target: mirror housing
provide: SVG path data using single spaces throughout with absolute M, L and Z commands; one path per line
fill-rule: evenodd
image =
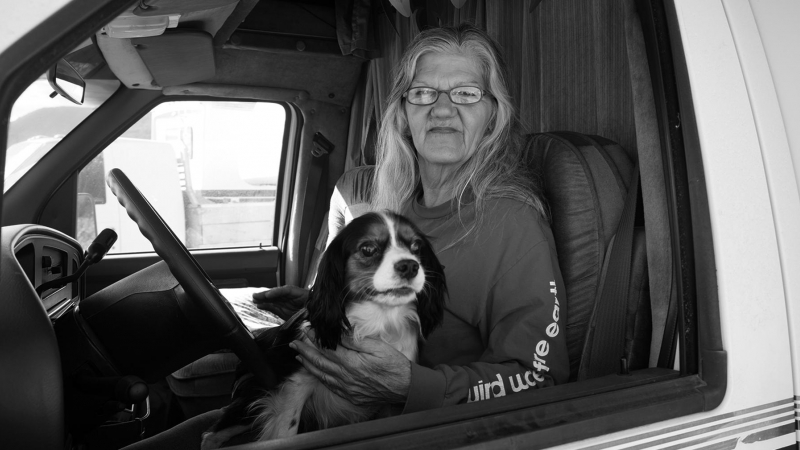
M 48 72 L 47 79 L 52 88 L 60 95 L 70 101 L 79 105 L 83 104 L 86 84 L 84 79 L 78 72 L 69 62 L 62 58 Z

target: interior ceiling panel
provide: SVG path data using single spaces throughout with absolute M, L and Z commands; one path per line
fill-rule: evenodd
M 342 56 L 338 42 L 336 24 L 335 0 L 260 0 L 238 26 L 224 46 L 215 48 L 215 54 L 217 71 L 215 76 L 206 83 L 272 87 L 307 91 L 312 99 L 329 102 L 344 106 L 350 106 L 365 60 L 351 56 Z
M 217 71 L 214 77 L 205 82 L 209 83 L 272 87 L 307 91 L 312 99 L 349 107 L 365 60 L 358 58 L 296 52 L 279 52 L 246 50 L 227 48 L 216 48 L 215 53 Z
M 139 16 L 148 16 L 178 14 L 183 14 L 189 11 L 195 11 L 206 10 L 229 6 L 234 7 L 239 0 L 144 0 L 132 11 Z
M 273 34 L 288 35 L 307 38 L 311 37 L 337 41 L 335 6 L 334 2 L 330 0 L 314 1 L 263 0 L 258 2 L 248 16 L 238 27 L 240 31 L 255 31 Z
M 172 52 L 154 62 L 150 60 L 145 67 L 129 40 L 118 40 L 127 47 L 100 45 L 111 70 L 130 88 L 159 89 L 164 86 L 191 82 L 235 86 L 252 86 L 306 91 L 312 99 L 344 106 L 350 106 L 365 60 L 354 56 L 342 56 L 337 37 L 335 0 L 146 0 L 133 12 L 137 15 L 180 14 L 177 31 L 204 30 L 213 36 L 219 29 L 220 35 L 214 37 L 211 51 L 203 52 L 173 45 Z M 203 67 L 216 67 L 216 74 L 209 70 L 198 71 L 196 67 L 180 63 L 178 56 L 185 51 L 198 60 L 207 59 Z M 166 33 L 149 39 L 156 45 L 170 36 Z M 198 79 L 200 72 L 209 78 Z

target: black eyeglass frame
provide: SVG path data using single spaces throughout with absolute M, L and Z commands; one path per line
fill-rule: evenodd
M 455 105 L 473 105 L 478 103 L 487 95 L 492 95 L 489 91 L 482 89 L 477 86 L 464 85 L 462 86 L 457 86 L 449 90 L 439 90 L 426 86 L 418 86 L 409 88 L 403 93 L 402 97 L 412 105 L 417 106 L 429 106 L 435 104 L 438 100 L 441 93 L 447 93 L 449 100 Z M 462 89 L 463 88 L 476 88 L 480 94 L 480 98 L 474 102 L 468 103 L 460 103 L 453 101 L 452 92 L 458 89 Z M 432 102 L 421 104 L 411 102 L 408 97 L 409 92 L 415 89 L 429 89 L 436 92 L 436 96 Z

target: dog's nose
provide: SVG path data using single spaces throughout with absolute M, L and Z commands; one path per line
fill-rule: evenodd
M 401 278 L 410 279 L 416 276 L 418 272 L 419 266 L 418 262 L 413 260 L 407 259 L 396 262 L 394 267 L 396 272 Z

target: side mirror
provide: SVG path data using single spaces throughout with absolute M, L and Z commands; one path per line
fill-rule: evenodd
M 83 78 L 71 64 L 62 58 L 48 72 L 48 81 L 51 86 L 58 94 L 76 104 L 83 105 L 86 84 Z

